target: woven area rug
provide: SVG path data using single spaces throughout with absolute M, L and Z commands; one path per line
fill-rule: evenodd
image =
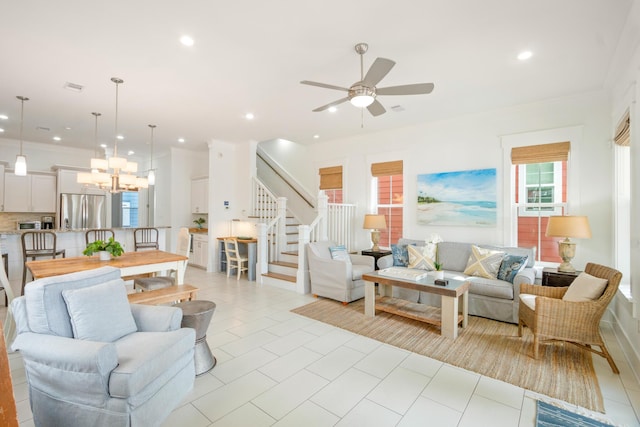
M 473 316 L 469 316 L 468 328 L 460 329 L 458 339 L 452 340 L 441 336 L 439 328 L 417 321 L 378 311 L 374 318 L 364 317 L 364 299 L 345 305 L 325 298 L 292 310 L 296 313 L 398 347 L 459 367 L 595 411 L 604 412 L 604 404 L 590 354 L 573 345 L 558 343 L 541 345 L 539 360 L 532 357 L 532 333 L 527 329 L 522 339 L 518 337 L 516 325 Z

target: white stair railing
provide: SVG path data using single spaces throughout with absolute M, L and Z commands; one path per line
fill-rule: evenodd
M 277 197 L 270 192 L 256 177 L 253 177 L 252 196 L 252 215 L 257 218 L 257 223 L 270 223 L 278 216 L 277 201 Z

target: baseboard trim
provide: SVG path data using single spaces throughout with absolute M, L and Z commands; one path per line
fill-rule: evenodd
M 616 315 L 612 310 L 608 309 L 607 312 L 607 321 L 611 326 L 615 336 L 628 362 L 636 381 L 640 384 L 640 355 L 638 355 L 632 345 L 629 337 L 621 326 L 619 320 Z

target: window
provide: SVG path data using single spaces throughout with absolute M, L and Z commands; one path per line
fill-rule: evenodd
M 319 168 L 320 182 L 320 190 L 324 190 L 328 198 L 328 203 L 342 204 L 343 202 L 342 166 L 335 166 L 333 167 Z
M 516 218 L 517 245 L 523 247 L 536 247 L 537 261 L 550 262 L 562 262 L 558 254 L 557 245 L 558 238 L 547 237 L 545 234 L 549 216 L 556 215 L 562 215 L 566 212 L 567 192 L 567 160 L 570 146 L 568 142 L 520 147 L 512 149 L 512 164 L 515 169 L 514 178 L 515 196 L 513 203 L 517 214 Z
M 387 230 L 380 230 L 380 246 L 388 248 L 402 237 L 403 233 L 403 205 L 404 201 L 403 182 L 403 161 L 396 161 L 394 162 L 374 163 L 371 167 L 371 172 L 373 177 L 372 184 L 372 199 L 377 213 L 385 216 L 387 226 Z

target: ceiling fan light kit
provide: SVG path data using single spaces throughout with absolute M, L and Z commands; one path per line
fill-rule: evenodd
M 384 106 L 375 98 L 380 95 L 405 95 L 428 94 L 432 92 L 434 88 L 433 83 L 425 83 L 413 84 L 381 88 L 376 88 L 376 86 L 389 72 L 396 63 L 392 60 L 378 57 L 371 66 L 365 76 L 363 58 L 369 47 L 366 43 L 359 43 L 355 45 L 355 51 L 360 57 L 360 69 L 361 67 L 360 79 L 348 88 L 322 83 L 304 80 L 299 83 L 303 84 L 347 92 L 347 96 L 338 100 L 317 108 L 312 112 L 319 112 L 324 111 L 344 102 L 348 101 L 353 105 L 360 108 L 366 108 L 374 117 L 386 113 Z

